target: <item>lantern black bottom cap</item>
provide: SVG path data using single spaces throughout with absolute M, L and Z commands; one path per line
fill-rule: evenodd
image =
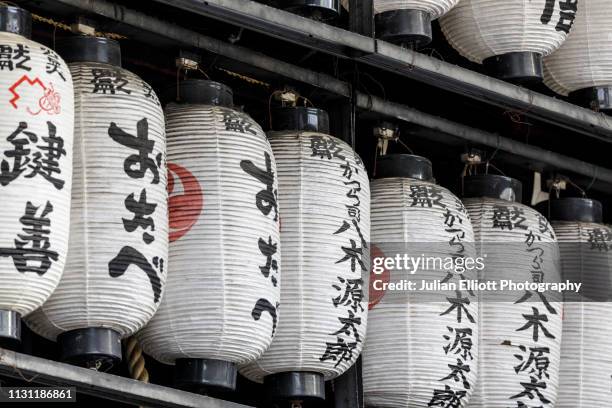
M 290 0 L 283 3 L 282 6 L 285 9 L 307 17 L 311 17 L 317 19 L 332 19 L 339 16 L 340 12 L 340 0 Z
M 200 393 L 205 393 L 209 390 L 233 391 L 236 389 L 237 367 L 234 363 L 220 360 L 210 359 L 186 358 L 182 359 L 177 359 L 175 365 L 175 385 L 180 388 Z
M 14 311 L 0 310 L 0 347 L 11 349 L 18 347 L 21 341 L 21 318 L 20 314 Z
M 510 82 L 527 85 L 540 83 L 543 78 L 543 73 L 542 54 L 531 52 L 512 52 L 487 58 L 483 62 L 484 67 L 491 76 Z
M 265 377 L 264 382 L 264 386 L 266 394 L 270 399 L 277 401 L 300 401 L 321 400 L 325 400 L 325 383 L 323 374 L 309 372 L 283 372 Z
M 571 101 L 577 104 L 591 109 L 597 111 L 612 115 L 612 85 L 606 86 L 598 86 L 581 89 L 570 93 L 569 97 Z
M 411 48 L 417 48 L 429 44 L 432 40 L 431 15 L 425 11 L 417 10 L 403 9 L 401 10 L 394 10 L 376 14 L 375 18 L 376 32 L 378 38 L 396 44 L 405 45 Z
M 60 348 L 60 356 L 61 360 L 74 365 L 105 371 L 122 361 L 121 337 L 120 334 L 114 330 L 107 328 L 85 328 L 83 329 L 77 329 L 65 332 L 58 336 L 58 341 Z

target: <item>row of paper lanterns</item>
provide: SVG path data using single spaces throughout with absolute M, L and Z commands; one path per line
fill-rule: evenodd
M 463 56 L 475 63 L 482 64 L 487 72 L 496 77 L 518 83 L 532 83 L 544 79 L 545 84 L 554 91 L 565 96 L 569 95 L 575 102 L 597 110 L 607 111 L 611 109 L 609 90 L 612 85 L 612 48 L 610 41 L 612 29 L 608 23 L 612 10 L 612 4 L 604 0 L 532 0 L 528 1 L 508 0 L 374 0 L 376 37 L 415 48 L 425 46 L 432 38 L 431 22 L 437 19 L 448 42 Z M 309 0 L 297 0 L 280 4 L 285 8 L 318 18 L 333 15 L 339 12 L 340 6 L 337 1 Z M 348 9 L 348 1 L 342 1 L 342 5 Z
M 612 361 L 599 351 L 609 343 L 610 307 L 607 303 L 566 304 L 563 313 L 561 298 L 535 298 L 524 302 L 481 303 L 468 291 L 436 292 L 434 300 L 384 293 L 368 315 L 369 242 L 380 243 L 379 252 L 395 243 L 422 242 L 433 255 L 476 257 L 474 242 L 504 244 L 491 249 L 487 277 L 501 280 L 510 271 L 516 279 L 552 282 L 560 280 L 558 241 L 590 243 L 589 252 L 562 253 L 563 261 L 580 270 L 587 264 L 592 277 L 609 277 L 611 231 L 601 224 L 601 205 L 589 199 L 553 201 L 554 230 L 540 213 L 521 204 L 520 182 L 501 176 L 474 176 L 466 179 L 464 202 L 433 182 L 431 162 L 410 154 L 379 158 L 376 179 L 371 184 L 359 156 L 345 142 L 328 135 L 328 114 L 313 108 L 284 108 L 273 118 L 276 131 L 266 135 L 248 115 L 232 108 L 232 91 L 213 81 L 182 81 L 177 91 L 181 101 L 162 108 L 150 85 L 122 67 L 118 43 L 93 36 L 58 40 L 57 53 L 28 39 L 30 14 L 13 6 L 0 6 L 4 18 L 0 31 L 0 97 L 2 101 L 0 183 L 4 205 L 0 235 L 0 325 L 4 339 L 18 340 L 20 316 L 34 331 L 60 344 L 64 360 L 99 370 L 121 359 L 121 339 L 136 333 L 146 352 L 163 363 L 174 364 L 178 386 L 234 388 L 238 370 L 250 379 L 265 383 L 274 396 L 292 401 L 322 398 L 325 380 L 336 378 L 354 364 L 364 347 L 364 385 L 367 404 L 385 407 L 448 406 L 577 406 L 576 395 L 589 405 L 606 404 Z

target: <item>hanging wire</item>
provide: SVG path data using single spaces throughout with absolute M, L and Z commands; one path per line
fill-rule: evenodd
M 280 90 L 275 90 L 275 91 L 271 93 L 269 98 L 268 105 L 268 109 L 269 125 L 271 131 L 272 129 L 272 111 L 271 106 L 273 97 L 278 94 L 284 92 Z
M 394 140 L 397 142 L 407 150 L 410 154 L 414 155 L 414 153 L 410 147 L 409 147 L 398 137 Z
M 180 82 L 180 74 L 181 66 L 179 66 L 178 68 L 177 66 L 176 77 L 176 100 L 179 101 L 180 101 L 180 86 L 179 88 Z
M 31 12 L 32 20 L 43 23 L 53 26 L 55 30 L 60 29 L 66 31 L 73 32 L 71 25 L 66 24 Z M 95 36 L 118 40 L 126 39 L 129 37 L 116 33 L 95 31 Z M 16 5 L 12 3 L 4 1 L 0 1 L 0 4 L 13 5 Z

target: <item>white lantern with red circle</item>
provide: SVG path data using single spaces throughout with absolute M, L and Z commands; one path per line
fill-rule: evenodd
M 200 80 L 186 80 L 179 84 L 180 103 L 171 103 L 166 107 L 170 204 L 170 266 L 166 292 L 159 311 L 139 335 L 144 350 L 160 362 L 175 365 L 176 384 L 189 389 L 216 388 L 234 389 L 236 383 L 237 365 L 252 362 L 268 348 L 277 329 L 281 266 L 279 230 L 280 216 L 277 201 L 277 172 L 275 159 L 265 134 L 257 123 L 247 115 L 233 107 L 233 95 L 231 89 L 217 82 Z

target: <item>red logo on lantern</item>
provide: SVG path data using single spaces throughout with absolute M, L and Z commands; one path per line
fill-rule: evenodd
M 174 242 L 184 236 L 193 226 L 197 221 L 203 208 L 203 196 L 200 184 L 190 171 L 174 163 L 168 163 L 168 183 L 169 205 L 169 222 L 170 232 L 169 236 L 170 242 Z
M 372 243 L 370 253 L 370 267 L 369 298 L 369 302 L 368 307 L 370 311 L 373 307 L 381 301 L 385 294 L 385 290 L 381 289 L 377 290 L 374 287 L 374 281 L 378 280 L 384 283 L 389 283 L 390 279 L 390 273 L 388 269 L 383 267 L 383 272 L 379 274 L 374 273 L 373 268 L 373 263 L 374 258 L 384 258 L 385 254 L 375 245 Z M 383 287 L 379 283 L 378 287 Z
M 12 85 L 9 90 L 13 96 L 11 100 L 9 101 L 14 108 L 18 110 L 17 101 L 22 97 L 18 90 L 21 85 L 25 84 L 31 87 L 37 87 L 41 89 L 42 95 L 38 101 L 38 106 L 34 109 L 39 109 L 35 111 L 28 106 L 26 108 L 27 112 L 33 115 L 37 115 L 43 111 L 44 111 L 51 115 L 61 113 L 61 98 L 58 92 L 56 92 L 51 82 L 47 88 L 38 77 L 32 79 L 26 75 L 24 75 Z

